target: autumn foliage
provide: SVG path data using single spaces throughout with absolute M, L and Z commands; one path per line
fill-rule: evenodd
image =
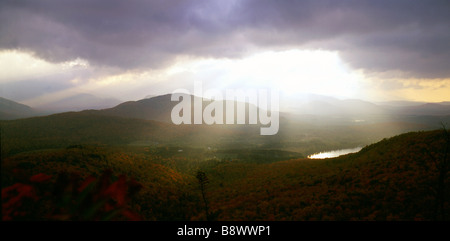
M 2 189 L 2 219 L 6 221 L 9 220 L 140 220 L 141 218 L 138 214 L 130 209 L 129 203 L 142 187 L 139 183 L 122 175 L 117 178 L 113 178 L 111 170 L 105 170 L 102 175 L 98 178 L 91 176 L 83 180 L 78 174 L 62 172 L 53 181 L 51 176 L 41 173 L 31 176 L 28 183 L 16 183 Z
M 357 153 L 331 159 L 315 160 L 293 157 L 288 153 L 246 149 L 216 150 L 166 146 L 107 146 L 81 145 L 60 149 L 44 150 L 13 155 L 2 160 L 2 220 L 209 220 L 338 220 L 446 220 L 450 215 L 450 175 L 442 175 L 442 161 L 448 164 L 447 143 L 441 131 L 409 133 L 387 139 L 366 147 Z

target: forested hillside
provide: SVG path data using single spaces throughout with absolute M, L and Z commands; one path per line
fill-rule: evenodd
M 324 160 L 292 159 L 292 154 L 276 152 L 263 152 L 264 160 L 258 158 L 258 151 L 233 151 L 234 155 L 226 152 L 212 149 L 180 149 L 175 147 L 119 146 L 114 147 L 86 145 L 77 145 L 64 148 L 27 152 L 7 157 L 2 160 L 2 202 L 3 218 L 14 219 L 93 219 L 110 218 L 114 219 L 175 220 L 394 220 L 439 220 L 449 218 L 449 197 L 448 156 L 449 141 L 443 131 L 434 131 L 409 133 L 394 137 L 363 148 L 359 153 Z M 108 179 L 111 184 L 103 189 L 91 189 L 85 191 L 86 186 L 94 180 L 105 180 L 105 170 L 111 170 Z M 200 171 L 207 176 L 204 192 L 209 209 L 207 216 L 204 207 L 204 203 L 196 176 Z M 56 199 L 57 195 L 50 195 L 61 182 L 61 174 L 72 177 L 67 179 L 61 199 Z M 98 203 L 100 199 L 87 199 L 96 193 L 92 190 L 103 190 L 111 200 Z M 63 207 L 64 197 L 83 204 L 73 206 L 69 209 Z M 105 211 L 120 204 L 121 211 L 128 210 L 122 215 Z M 130 192 L 136 184 L 140 184 L 139 192 Z M 84 216 L 74 214 L 88 213 Z M 266 159 L 271 156 L 273 161 Z

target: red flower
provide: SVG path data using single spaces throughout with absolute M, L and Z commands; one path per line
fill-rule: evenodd
M 92 183 L 96 181 L 96 178 L 93 176 L 89 176 L 80 186 L 78 189 L 78 192 L 81 192 Z
M 128 190 L 126 183 L 126 177 L 122 175 L 123 176 L 120 176 L 118 180 L 110 185 L 105 191 L 104 194 L 114 199 L 119 204 L 117 205 L 122 205 L 125 203 L 125 199 L 127 195 L 127 188 Z
M 39 183 L 47 181 L 52 178 L 51 177 L 51 176 L 41 173 L 37 174 L 31 177 L 30 180 L 31 182 L 35 182 Z
M 128 210 L 123 210 L 122 213 L 123 216 L 127 218 L 127 220 L 132 221 L 140 221 L 142 220 L 140 216 L 137 214 Z

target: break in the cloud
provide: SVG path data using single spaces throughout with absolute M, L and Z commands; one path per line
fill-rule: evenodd
M 340 1 L 298 0 L 275 1 L 271 0 L 211 0 L 207 1 L 191 0 L 154 1 L 131 0 L 127 1 L 111 0 L 92 1 L 88 0 L 71 1 L 67 0 L 25 0 L 19 1 L 5 0 L 0 2 L 0 50 L 16 50 L 33 54 L 37 58 L 53 64 L 70 63 L 77 60 L 87 64 L 88 70 L 76 71 L 59 78 L 68 85 L 86 84 L 96 80 L 105 83 L 105 78 L 112 79 L 134 74 L 148 77 L 147 82 L 161 84 L 154 72 L 168 68 L 182 59 L 244 59 L 253 54 L 271 51 L 285 51 L 295 49 L 318 49 L 339 53 L 339 57 L 354 69 L 362 69 L 373 81 L 393 79 L 391 85 L 399 82 L 398 78 L 419 79 L 435 83 L 450 78 L 450 3 L 446 0 L 417 1 L 405 0 L 344 0 Z

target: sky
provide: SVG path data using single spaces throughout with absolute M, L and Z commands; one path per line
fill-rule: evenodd
M 275 88 L 281 90 L 281 95 L 292 96 L 308 93 L 337 97 L 373 101 L 405 100 L 431 102 L 450 101 L 450 2 L 446 0 L 419 1 L 415 0 L 330 0 L 326 1 L 316 0 L 170 0 L 153 1 L 135 0 L 122 1 L 114 0 L 81 0 L 77 1 L 61 0 L 1 0 L 0 5 L 0 96 L 33 106 L 55 101 L 81 93 L 91 94 L 103 98 L 114 98 L 120 100 L 137 100 L 150 96 L 170 93 L 179 88 L 192 89 L 195 81 L 202 81 L 204 89 Z

